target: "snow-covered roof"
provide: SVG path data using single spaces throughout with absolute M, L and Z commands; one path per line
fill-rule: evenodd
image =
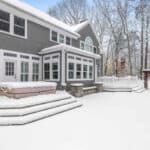
M 68 32 L 72 34 L 77 37 L 81 36 L 80 35 L 74 31 L 73 32 L 72 27 L 64 23 L 49 15 L 33 7 L 26 3 L 19 0 L 0 0 L 3 2 L 23 11 L 26 13 L 30 14 L 35 17 L 37 17 L 37 18 L 49 23 L 50 24 L 55 26 Z
M 95 54 L 91 52 L 86 51 L 78 48 L 63 44 L 59 44 L 59 45 L 49 47 L 42 50 L 41 51 L 39 54 L 46 54 L 50 52 L 56 51 L 60 50 L 58 51 L 63 50 L 73 52 L 78 54 L 82 54 L 82 55 L 94 58 L 98 58 L 102 57 L 98 54 Z
M 77 32 L 78 32 L 83 29 L 86 25 L 90 24 L 91 23 L 87 20 L 83 22 L 76 25 L 74 25 L 71 27 L 72 31 Z

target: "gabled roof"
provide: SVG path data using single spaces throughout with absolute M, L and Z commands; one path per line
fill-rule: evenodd
M 79 54 L 84 54 L 82 55 L 87 56 L 93 58 L 98 58 L 102 57 L 98 54 L 93 53 L 83 50 L 80 49 L 75 47 L 64 44 L 61 44 L 53 46 L 46 48 L 42 49 L 39 53 L 40 54 L 48 54 L 50 52 L 63 50 Z
M 76 25 L 74 25 L 71 27 L 72 31 L 77 32 L 78 32 L 88 25 L 89 24 L 91 23 L 87 20 L 83 22 Z
M 81 36 L 77 33 L 78 32 L 73 31 L 71 27 L 68 25 L 47 14 L 31 6 L 30 5 L 19 0 L 0 0 L 1 1 L 16 8 L 21 10 L 22 11 L 31 15 L 38 18 L 39 19 L 44 21 L 59 28 L 64 30 L 72 34 L 77 37 Z

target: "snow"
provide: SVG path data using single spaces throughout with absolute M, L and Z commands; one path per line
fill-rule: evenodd
M 50 52 L 56 51 L 59 50 L 57 51 L 64 50 L 69 51 L 75 53 L 82 54 L 86 56 L 88 56 L 94 58 L 98 58 L 102 57 L 98 54 L 95 54 L 91 52 L 87 51 L 77 48 L 75 48 L 75 47 L 63 44 L 58 44 L 60 45 L 53 46 L 46 48 L 45 48 L 42 50 L 41 51 L 39 54 L 46 54 Z
M 57 83 L 53 82 L 49 82 L 39 81 L 37 82 L 0 82 L 0 87 L 5 88 L 11 89 L 14 88 L 25 88 L 32 87 L 30 88 L 35 87 L 43 87 L 43 86 L 47 87 L 52 86 L 56 87 L 57 85 Z
M 68 97 L 69 99 L 70 95 L 67 92 L 63 91 L 57 91 L 56 94 L 51 94 L 41 95 L 30 97 L 22 98 L 18 100 L 11 98 L 6 97 L 4 96 L 0 96 L 0 109 L 5 108 L 22 108 L 32 106 L 39 104 L 42 104 L 48 102 L 55 101 L 59 99 L 63 99 Z
M 1 144 L 0 149 L 3 150 L 28 150 L 26 149 L 47 150 L 51 149 L 54 150 L 150 150 L 150 116 L 149 118 L 150 110 L 150 92 L 149 90 L 142 93 L 136 93 L 132 92 L 128 93 L 113 93 L 109 92 L 101 93 L 97 94 L 89 95 L 78 100 L 84 103 L 83 107 L 72 111 L 61 114 L 30 124 L 22 126 L 0 127 L 0 138 Z
M 85 21 L 79 24 L 75 25 L 74 25 L 71 27 L 73 31 L 78 32 L 82 29 L 88 24 L 89 24 L 91 23 L 87 20 L 88 21 Z
M 91 86 L 93 87 L 86 87 L 82 89 L 85 90 L 89 90 L 92 89 L 90 90 L 95 89 L 98 87 L 94 86 Z
M 71 86 L 83 86 L 85 84 L 81 83 L 75 83 L 71 84 Z
M 1 0 L 4 1 L 6 3 L 7 3 L 13 6 L 14 7 L 15 7 L 22 10 L 23 11 L 28 13 L 36 17 L 40 18 L 40 19 L 45 21 L 53 25 L 65 30 L 70 33 L 74 34 L 75 36 L 79 37 L 79 34 L 73 31 L 71 27 L 68 25 L 58 20 L 53 17 L 52 17 L 49 15 L 35 8 L 34 8 L 28 4 L 27 4 L 24 2 L 17 0 Z

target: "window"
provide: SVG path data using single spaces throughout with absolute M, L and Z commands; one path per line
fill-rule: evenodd
M 14 62 L 5 62 L 5 75 L 8 76 L 14 76 L 14 65 L 15 67 Z
M 58 63 L 56 62 L 57 63 L 52 63 L 52 76 L 53 74 L 52 78 L 54 79 L 58 79 Z
M 58 35 L 57 32 L 53 31 L 52 32 L 52 40 L 56 42 L 57 42 Z
M 93 77 L 93 66 L 89 66 L 89 78 L 92 79 Z
M 27 59 L 29 59 L 29 56 L 24 55 L 20 55 L 20 58 Z
M 25 19 L 15 16 L 14 17 L 14 34 L 21 36 L 25 36 Z
M 64 43 L 64 35 L 60 34 L 59 37 L 59 43 Z
M 97 53 L 97 49 L 98 48 L 94 47 L 93 48 L 94 53 Z
M 4 11 L 0 10 L 0 30 L 7 31 L 5 32 L 10 32 L 10 14 Z
M 69 63 L 68 66 L 68 75 L 69 79 L 74 79 L 74 63 Z
M 45 80 L 49 80 L 50 78 L 50 64 L 49 63 L 45 63 L 44 66 L 44 76 Z
M 21 81 L 28 81 L 29 79 L 29 63 L 27 62 L 21 62 Z
M 86 37 L 85 42 L 85 50 L 92 52 L 93 50 L 93 42 L 91 38 L 92 37 Z
M 76 80 L 92 80 L 93 78 L 93 71 L 94 63 L 93 59 L 91 59 L 84 57 L 76 55 L 70 54 L 68 55 L 67 56 L 67 80 L 71 80 L 69 81 Z M 70 59 L 70 57 L 76 58 L 74 59 Z
M 71 45 L 71 38 L 67 37 L 66 38 L 66 43 L 67 45 Z
M 32 80 L 34 81 L 38 81 L 39 79 L 39 64 L 37 63 L 33 63 L 33 69 L 32 73 L 33 71 Z
M 84 44 L 84 42 L 82 41 L 80 41 L 80 49 L 84 50 L 85 49 Z
M 86 79 L 87 79 L 88 70 L 88 66 L 87 65 L 83 65 L 83 78 Z
M 81 64 L 77 64 L 76 66 L 77 70 L 76 73 L 76 77 L 77 79 L 81 79 Z

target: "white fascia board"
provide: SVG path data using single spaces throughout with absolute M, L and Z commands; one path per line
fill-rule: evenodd
M 42 50 L 40 50 L 42 51 L 38 53 L 41 54 L 46 54 L 51 52 L 60 51 L 61 50 L 62 52 L 62 50 L 78 54 L 82 54 L 82 55 L 90 57 L 99 59 L 100 58 L 102 57 L 98 54 L 93 54 L 93 53 L 82 50 L 81 49 L 66 45 L 62 44 L 59 45 L 55 46 L 54 46 L 47 48 L 46 48 Z
M 27 10 L 16 6 L 12 4 L 14 2 L 10 3 L 8 2 L 11 0 L 3 0 L 1 1 L 0 2 L 0 9 L 2 9 L 2 10 L 12 14 L 17 15 L 31 21 L 32 22 L 36 23 L 40 25 L 50 29 L 51 30 L 56 30 L 56 31 L 72 38 L 76 39 L 80 38 L 80 34 L 78 34 L 78 33 L 71 30 L 71 29 L 72 28 L 67 25 L 69 29 L 67 29 L 67 27 L 60 26 L 58 23 L 56 25 L 54 22 L 50 21 L 50 17 L 49 19 L 45 17 L 47 17 L 49 16 L 45 13 L 35 9 L 37 11 L 38 11 L 43 14 L 43 17 L 41 17 L 42 15 L 39 16 L 37 13 L 37 16 L 35 12 L 33 13 Z M 60 21 L 57 21 L 61 23 L 59 24 L 65 24 Z

